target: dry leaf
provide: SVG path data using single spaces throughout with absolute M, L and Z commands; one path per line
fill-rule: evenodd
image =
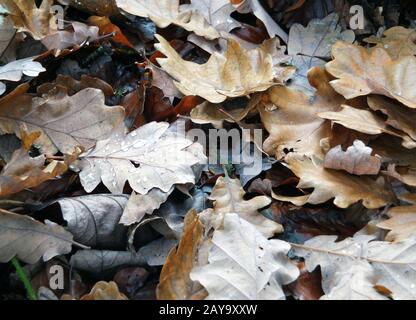
M 292 64 L 296 66 L 297 72 L 291 84 L 302 89 L 305 93 L 305 90 L 314 93 L 313 89 L 309 84 L 307 76 L 309 70 L 313 67 L 323 67 L 325 64 L 325 59 L 331 58 L 331 48 L 337 41 L 342 40 L 350 43 L 354 42 L 355 36 L 353 30 L 348 30 L 342 31 L 341 25 L 339 25 L 339 17 L 335 12 L 321 20 L 317 19 L 311 20 L 306 28 L 299 24 L 293 24 L 290 29 L 288 47 L 288 53 L 292 58 Z
M 415 283 L 416 277 L 415 269 L 416 257 L 416 238 L 411 238 L 399 243 L 393 243 L 381 241 L 372 241 L 374 236 L 358 235 L 353 238 L 349 238 L 336 243 L 337 236 L 318 236 L 308 241 L 303 245 L 294 245 L 295 254 L 306 259 L 307 270 L 312 271 L 320 264 L 322 275 L 322 284 L 325 295 L 322 299 L 365 300 L 388 299 L 376 291 L 375 286 L 385 287 L 390 292 L 393 298 L 398 300 L 415 299 L 416 293 L 416 287 Z
M 151 19 L 158 27 L 165 28 L 172 24 L 178 25 L 188 31 L 193 32 L 200 36 L 206 37 L 208 39 L 216 39 L 221 35 L 207 22 L 202 14 L 197 11 L 191 10 L 187 10 L 180 6 L 179 0 L 160 0 L 156 1 L 140 0 L 116 0 L 117 6 L 124 11 L 133 15 Z
M 352 146 L 351 146 L 344 152 L 340 145 L 330 150 L 325 156 L 324 163 L 324 167 L 328 169 L 343 170 L 356 175 L 376 175 L 379 173 L 381 166 L 381 162 L 380 158 L 371 155 L 372 153 L 372 149 L 359 140 L 355 140 Z
M 379 96 L 370 96 L 367 100 L 370 108 L 375 111 L 380 111 L 389 117 L 385 123 L 389 125 L 408 134 L 412 139 L 416 141 L 416 129 L 414 125 L 416 122 L 416 110 L 412 110 L 398 103 L 383 97 Z
M 57 201 L 60 205 L 63 218 L 67 223 L 66 229 L 72 233 L 75 241 L 91 247 L 100 247 L 108 249 L 120 248 L 124 246 L 126 230 L 123 226 L 119 225 L 119 221 L 128 200 L 128 196 L 124 195 L 99 194 L 61 199 Z
M 0 80 L 15 81 L 13 82 L 20 81 L 23 75 L 26 75 L 32 77 L 36 77 L 42 72 L 46 71 L 39 62 L 33 61 L 34 57 L 28 58 L 13 61 L 3 66 L 0 66 Z M 0 95 L 6 91 L 6 87 L 4 83 L 0 81 Z
M 121 217 L 119 223 L 125 225 L 131 225 L 135 223 L 139 223 L 143 219 L 146 214 L 150 215 L 155 210 L 159 208 L 168 198 L 174 189 L 173 188 L 167 192 L 164 192 L 158 189 L 153 189 L 149 191 L 146 195 L 137 194 L 133 192 L 130 197 L 125 208 Z
M 23 148 L 14 152 L 8 164 L 3 169 L 0 175 L 0 196 L 8 196 L 30 188 L 35 187 L 46 181 L 53 179 L 67 171 L 67 165 L 63 162 L 53 160 L 47 165 L 45 165 L 46 158 L 42 155 L 34 158 L 30 157 L 27 151 Z
M 273 195 L 274 198 L 281 201 L 289 201 L 300 207 L 307 203 L 314 204 L 320 204 L 334 198 L 334 204 L 341 208 L 346 208 L 355 203 L 362 201 L 364 206 L 370 209 L 379 208 L 393 202 L 393 195 L 384 187 L 384 180 L 380 179 L 376 181 L 371 178 L 354 176 L 343 172 L 324 168 L 322 161 L 316 158 L 312 159 L 291 153 L 286 156 L 285 160 L 287 165 L 300 180 L 297 186 L 300 189 L 305 189 L 314 188 L 314 191 L 310 194 L 298 197 L 288 197 Z
M 258 196 L 248 200 L 244 199 L 245 192 L 241 185 L 240 181 L 237 179 L 219 177 L 211 194 L 209 199 L 214 201 L 214 210 L 209 210 L 204 214 L 203 212 L 201 219 L 208 220 L 205 224 L 209 223 L 216 229 L 221 228 L 223 224 L 224 218 L 227 214 L 233 213 L 237 214 L 250 223 L 266 238 L 270 238 L 276 233 L 280 233 L 284 230 L 281 225 L 263 216 L 259 211 L 262 208 L 266 207 L 271 203 L 271 199 L 266 196 Z
M 281 67 L 282 70 L 287 70 L 287 75 L 284 71 L 281 77 L 276 80 L 274 74 L 278 73 L 274 68 L 272 56 L 262 47 L 246 52 L 235 40 L 229 39 L 227 51 L 224 56 L 218 53 L 213 53 L 207 63 L 201 65 L 193 62 L 183 60 L 180 56 L 162 36 L 156 35 L 160 43 L 154 46 L 167 57 L 156 59 L 162 68 L 175 79 L 174 83 L 184 95 L 196 95 L 202 97 L 212 103 L 219 103 L 225 101 L 227 98 L 244 96 L 255 92 L 264 91 L 278 83 L 282 83 L 289 78 L 292 68 L 287 68 Z
M 385 124 L 383 120 L 374 113 L 368 110 L 358 109 L 344 104 L 341 111 L 335 112 L 325 112 L 318 114 L 321 118 L 330 120 L 347 128 L 372 135 L 378 135 L 384 133 L 397 137 L 399 137 L 403 140 L 402 145 L 408 149 L 416 148 L 416 141 L 412 140 L 408 135 Z
M 82 185 L 87 192 L 91 192 L 102 182 L 112 193 L 121 194 L 127 180 L 133 190 L 141 194 L 147 194 L 152 188 L 157 188 L 167 193 L 174 184 L 195 183 L 195 176 L 191 166 L 205 162 L 206 158 L 202 152 L 202 145 L 194 144 L 179 133 L 168 132 L 169 124 L 164 122 L 151 122 L 131 132 L 127 136 L 123 133 L 114 133 L 109 139 L 98 141 L 95 148 L 81 155 L 79 166 L 81 170 L 80 176 Z
M 402 206 L 393 208 L 389 210 L 388 215 L 390 218 L 377 224 L 377 227 L 382 228 L 380 229 L 390 230 L 386 236 L 385 240 L 399 242 L 404 241 L 412 236 L 416 233 L 416 206 L 415 205 L 411 206 Z
M 116 283 L 112 281 L 108 283 L 103 281 L 99 281 L 101 282 L 96 283 L 89 294 L 83 296 L 80 300 L 128 300 L 128 299 L 124 294 L 120 292 Z
M 363 40 L 371 44 L 376 44 L 376 47 L 383 48 L 389 53 L 392 58 L 396 59 L 407 56 L 412 56 L 416 55 L 416 33 L 415 29 L 408 29 L 400 26 L 396 26 L 385 31 L 382 37 L 372 36 Z
M 339 109 L 341 104 L 345 102 L 344 98 L 336 93 L 329 84 L 329 77 L 324 70 L 317 68 L 313 68 L 308 74 L 309 81 L 318 90 L 314 99 L 312 99 L 303 92 L 286 87 L 277 86 L 270 89 L 266 97 L 265 102 L 259 104 L 258 108 L 260 112 L 262 123 L 270 135 L 265 141 L 263 147 L 265 152 L 271 154 L 276 154 L 276 158 L 279 159 L 285 155 L 284 149 L 293 150 L 298 153 L 309 155 L 315 155 L 323 159 L 320 141 L 329 136 L 331 131 L 330 124 L 317 117 L 320 112 L 331 111 L 335 111 Z
M 15 35 L 15 30 L 13 24 L 13 22 L 10 17 L 6 16 L 0 15 L 0 56 L 2 56 L 5 52 L 9 46 Z M 2 9 L 0 7 L 0 13 L 2 13 Z M 1 95 L 1 90 L 0 93 Z
M 190 279 L 190 273 L 192 269 L 197 263 L 197 252 L 203 240 L 204 227 L 196 214 L 195 210 L 191 210 L 186 216 L 184 230 L 182 237 L 177 248 L 172 249 L 163 267 L 161 272 L 159 284 L 157 288 L 157 298 L 160 300 L 188 300 L 198 298 L 203 299 L 207 294 L 200 285 Z
M 38 262 L 42 257 L 44 262 L 49 260 L 56 256 L 66 254 L 70 252 L 74 243 L 72 234 L 67 231 L 62 227 L 51 222 L 46 221 L 46 225 L 27 216 L 17 214 L 0 209 L 0 242 L 2 245 L 0 249 L 0 262 L 5 263 L 9 261 L 14 257 L 26 263 L 31 264 Z
M 326 70 L 338 79 L 330 82 L 334 89 L 348 99 L 371 94 L 379 94 L 396 99 L 410 108 L 416 108 L 416 93 L 413 86 L 416 75 L 416 57 L 408 56 L 393 61 L 389 54 L 382 48 L 377 48 L 369 49 L 339 41 L 331 48 L 334 59 L 326 65 Z
M 104 102 L 104 95 L 101 90 L 90 88 L 84 89 L 72 96 L 68 96 L 65 88 L 58 86 L 48 94 L 33 98 L 28 94 L 19 95 L 11 101 L 7 96 L 0 100 L 0 127 L 1 133 L 14 133 L 19 137 L 21 123 L 26 124 L 29 132 L 40 131 L 41 135 L 36 141 L 44 153 L 53 154 L 58 150 L 65 154 L 71 154 L 77 146 L 87 149 L 93 146 L 97 140 L 104 139 L 108 137 L 112 130 L 120 125 L 124 118 L 124 110 L 121 106 L 112 107 L 106 106 Z
M 39 40 L 50 34 L 51 34 L 57 31 L 56 17 L 53 14 L 51 8 L 53 4 L 53 0 L 43 0 L 38 8 L 35 0 L 2 0 L 2 3 L 10 14 L 10 16 L 19 32 L 28 32 L 35 40 Z
M 241 218 L 236 214 L 229 213 L 224 216 L 223 229 L 218 229 L 214 231 L 211 248 L 209 254 L 209 264 L 193 268 L 190 276 L 192 280 L 200 282 L 208 292 L 208 300 L 222 299 L 227 300 L 273 300 L 286 299 L 281 286 L 293 282 L 299 275 L 299 270 L 286 256 L 291 247 L 288 243 L 278 240 L 268 240 L 250 223 Z

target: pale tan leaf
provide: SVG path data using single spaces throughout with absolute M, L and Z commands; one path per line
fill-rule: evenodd
M 108 283 L 103 281 L 99 281 L 101 282 L 96 283 L 89 294 L 83 296 L 80 300 L 128 300 L 128 299 L 124 294 L 120 292 L 118 287 L 116 283 L 112 281 Z
M 382 228 L 380 229 L 390 230 L 386 236 L 385 241 L 393 241 L 397 242 L 404 241 L 409 238 L 416 233 L 416 205 L 411 206 L 402 206 L 393 208 L 389 210 L 388 215 L 390 218 L 377 224 L 377 227 Z
M 383 48 L 389 53 L 392 58 L 396 59 L 407 56 L 412 56 L 416 55 L 416 29 L 408 29 L 401 26 L 396 26 L 385 31 L 382 37 L 372 36 L 363 40 L 371 44 L 376 44 L 376 47 Z
M 214 201 L 214 210 L 205 215 L 211 225 L 216 229 L 220 228 L 223 224 L 224 218 L 227 214 L 232 213 L 238 214 L 242 218 L 249 222 L 261 233 L 267 238 L 272 237 L 275 233 L 279 233 L 283 231 L 283 227 L 279 224 L 263 216 L 259 211 L 262 208 L 266 207 L 271 203 L 271 199 L 266 196 L 258 196 L 248 200 L 244 199 L 245 192 L 242 187 L 239 179 L 235 179 L 219 177 L 213 190 L 209 198 L 209 199 Z
M 293 245 L 295 254 L 305 258 L 307 269 L 312 272 L 319 264 L 323 276 L 322 283 L 325 295 L 322 299 L 365 300 L 384 300 L 388 298 L 378 293 L 375 287 L 387 288 L 383 291 L 388 291 L 394 300 L 416 299 L 416 268 L 416 238 L 413 237 L 401 242 L 393 243 L 382 241 L 374 241 L 374 236 L 362 235 L 358 235 L 336 243 L 337 236 L 319 236 L 307 241 L 304 245 Z
M 377 48 L 369 49 L 339 41 L 333 46 L 332 53 L 334 60 L 328 63 L 326 66 L 327 71 L 338 79 L 330 82 L 334 89 L 348 99 L 367 95 L 371 93 L 384 95 L 396 99 L 405 105 L 411 108 L 416 108 L 416 93 L 413 85 L 416 75 L 416 57 L 408 56 L 393 61 L 389 54 L 382 48 Z
M 2 3 L 10 14 L 10 16 L 19 32 L 28 32 L 35 40 L 39 40 L 50 34 L 51 34 L 57 31 L 56 17 L 53 14 L 51 8 L 53 4 L 53 0 L 43 0 L 38 8 L 35 0 L 2 0 Z
M 330 150 L 325 156 L 324 163 L 324 167 L 328 169 L 343 170 L 356 175 L 376 175 L 379 173 L 381 166 L 381 162 L 380 158 L 371 155 L 372 153 L 372 149 L 359 140 L 355 140 L 352 146 L 348 147 L 347 151 L 343 151 L 340 145 Z
M 277 86 L 270 89 L 267 96 L 259 103 L 258 107 L 263 125 L 270 135 L 265 141 L 263 147 L 265 151 L 270 154 L 276 154 L 276 158 L 280 159 L 285 155 L 284 149 L 292 149 L 298 153 L 309 155 L 313 154 L 323 159 L 323 155 L 320 144 L 321 139 L 328 137 L 331 132 L 330 124 L 318 116 L 319 113 L 327 111 L 335 111 L 340 109 L 340 105 L 345 102 L 344 98 L 335 92 L 329 84 L 329 77 L 324 70 L 318 68 L 314 68 L 308 74 L 309 80 L 313 86 L 317 89 L 316 96 L 312 99 L 306 94 L 300 91 L 292 89 L 288 87 Z
M 224 56 L 218 53 L 213 53 L 207 63 L 201 65 L 193 62 L 183 60 L 180 56 L 162 36 L 156 35 L 160 43 L 155 44 L 156 48 L 163 53 L 166 57 L 157 59 L 162 68 L 175 79 L 175 84 L 182 93 L 186 95 L 195 95 L 200 96 L 212 103 L 220 103 L 224 101 L 228 98 L 244 96 L 256 92 L 264 91 L 276 84 L 282 83 L 289 78 L 293 70 L 292 68 L 280 67 L 274 68 L 272 56 L 262 47 L 246 52 L 235 40 L 229 39 L 227 51 Z M 279 79 L 275 79 L 275 74 L 281 74 Z M 284 70 L 279 73 L 277 69 Z
M 44 153 L 54 154 L 58 150 L 65 154 L 72 154 L 75 147 L 91 148 L 98 140 L 107 138 L 113 129 L 121 125 L 124 119 L 124 108 L 119 106 L 111 107 L 105 105 L 103 91 L 91 88 L 84 89 L 72 96 L 68 96 L 65 88 L 58 86 L 43 97 L 32 97 L 25 93 L 11 99 L 7 97 L 0 100 L 0 133 L 14 133 L 19 136 L 21 124 L 25 124 L 29 132 L 36 131 L 41 132 L 41 136 L 36 140 L 36 144 L 40 145 Z
M 334 199 L 334 204 L 341 208 L 346 208 L 355 203 L 361 201 L 365 207 L 370 209 L 382 207 L 394 201 L 394 196 L 384 187 L 384 181 L 380 179 L 376 181 L 369 177 L 359 177 L 343 172 L 324 168 L 321 160 L 314 158 L 313 160 L 307 157 L 291 153 L 286 156 L 285 160 L 287 164 L 288 168 L 292 170 L 294 174 L 300 178 L 300 183 L 296 186 L 300 189 L 306 189 L 313 188 L 313 193 L 299 197 L 286 197 L 275 195 L 272 196 L 278 200 L 292 202 L 297 205 L 303 205 L 307 203 L 314 204 L 319 204 L 324 203 L 330 199 Z
M 157 188 L 167 193 L 174 184 L 195 183 L 195 175 L 192 169 L 193 165 L 206 162 L 206 158 L 203 154 L 201 145 L 193 143 L 178 132 L 168 132 L 169 124 L 165 122 L 151 122 L 131 132 L 127 135 L 123 132 L 119 133 L 115 132 L 109 139 L 97 141 L 96 147 L 80 155 L 78 166 L 81 170 L 80 176 L 82 185 L 87 192 L 91 192 L 102 182 L 112 193 L 122 194 L 125 183 L 128 181 L 133 190 L 141 194 L 147 194 L 152 188 Z
M 116 2 L 118 7 L 124 11 L 130 14 L 146 18 L 150 18 L 158 27 L 165 28 L 172 24 L 178 25 L 188 31 L 195 32 L 197 35 L 205 37 L 209 39 L 217 39 L 220 35 L 213 26 L 212 27 L 200 12 L 193 10 L 187 10 L 180 6 L 179 0 L 160 0 L 156 1 L 140 0 L 117 0 Z
M 200 282 L 208 292 L 208 300 L 224 299 L 229 300 L 256 300 L 260 299 L 269 300 L 285 299 L 285 295 L 281 287 L 292 282 L 299 276 L 299 269 L 288 259 L 287 254 L 290 249 L 290 245 L 284 241 L 276 240 L 268 240 L 250 223 L 241 218 L 236 214 L 229 213 L 225 215 L 222 229 L 215 229 L 212 240 L 213 244 L 209 252 L 207 265 L 199 266 L 193 268 L 190 276 L 192 280 Z
M 330 120 L 335 123 L 339 124 L 350 129 L 360 132 L 372 135 L 378 135 L 384 133 L 401 138 L 403 146 L 410 149 L 416 148 L 416 141 L 410 138 L 407 134 L 385 124 L 383 120 L 374 113 L 368 110 L 358 109 L 344 104 L 341 111 L 335 112 L 325 112 L 318 114 L 321 118 Z

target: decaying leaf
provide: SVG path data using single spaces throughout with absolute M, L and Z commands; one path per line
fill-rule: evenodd
M 320 204 L 334 198 L 334 204 L 341 208 L 346 208 L 355 203 L 361 201 L 366 208 L 379 208 L 393 202 L 394 198 L 390 191 L 385 188 L 383 179 L 375 180 L 369 177 L 360 177 L 352 175 L 339 171 L 324 168 L 321 160 L 316 158 L 311 159 L 305 156 L 301 156 L 296 154 L 288 154 L 285 159 L 287 165 L 300 180 L 297 186 L 300 189 L 305 189 L 314 188 L 314 191 L 310 194 L 298 197 L 287 197 L 275 195 L 273 197 L 278 200 L 283 201 L 290 201 L 296 205 L 301 206 L 307 203 L 314 204 Z
M 359 140 L 355 140 L 353 145 L 351 146 L 344 152 L 340 145 L 330 150 L 325 156 L 324 163 L 324 167 L 328 169 L 343 170 L 356 175 L 376 175 L 379 173 L 381 166 L 381 161 L 379 157 L 372 156 L 372 149 Z
M 162 36 L 156 35 L 159 43 L 155 45 L 157 49 L 163 53 L 166 57 L 157 59 L 162 68 L 175 79 L 174 83 L 183 94 L 188 95 L 197 95 L 213 103 L 220 103 L 226 100 L 227 98 L 244 96 L 256 92 L 264 91 L 276 84 L 281 83 L 288 79 L 293 70 L 292 68 L 278 67 L 283 70 L 280 78 L 276 79 L 272 56 L 264 48 L 257 48 L 247 52 L 233 39 L 228 39 L 228 47 L 224 56 L 218 53 L 213 53 L 207 63 L 200 65 L 193 62 L 183 60 L 180 56 Z
M 24 58 L 26 59 L 16 60 L 11 62 L 3 66 L 0 66 L 0 80 L 15 81 L 20 81 L 23 75 L 26 75 L 32 77 L 36 77 L 42 72 L 46 71 L 39 62 L 34 61 L 33 62 L 34 58 Z M 5 83 L 0 82 L 0 95 L 4 93 L 6 89 Z
M 286 256 L 291 247 L 288 243 L 278 240 L 268 240 L 250 223 L 241 218 L 236 214 L 229 213 L 224 216 L 223 228 L 215 230 L 212 240 L 213 244 L 208 256 L 209 264 L 193 268 L 190 276 L 193 281 L 199 281 L 209 293 L 207 300 L 221 299 L 254 300 L 256 299 L 275 300 L 286 298 L 281 286 L 293 281 L 299 276 L 299 270 Z
M 329 77 L 324 70 L 317 68 L 312 68 L 308 74 L 309 81 L 317 90 L 315 97 L 312 101 L 307 94 L 289 87 L 277 86 L 272 88 L 268 91 L 268 95 L 263 103 L 259 103 L 258 108 L 260 112 L 262 122 L 269 134 L 263 145 L 265 152 L 272 154 L 276 154 L 276 159 L 283 158 L 285 149 L 292 150 L 300 154 L 313 155 L 323 158 L 320 141 L 329 136 L 331 131 L 330 124 L 319 118 L 318 114 L 327 111 L 335 111 L 339 109 L 341 104 L 345 101 L 343 97 L 336 93 L 329 84 Z
M 89 88 L 84 89 L 72 96 L 68 96 L 65 88 L 58 86 L 48 94 L 33 98 L 27 94 L 19 95 L 12 100 L 6 96 L 0 100 L 0 127 L 1 133 L 14 133 L 19 137 L 21 124 L 26 124 L 28 132 L 37 131 L 41 132 L 41 136 L 34 142 L 39 145 L 44 153 L 55 154 L 57 150 L 65 154 L 72 154 L 76 147 L 90 148 L 99 140 L 107 138 L 113 129 L 117 127 L 122 123 L 124 116 L 124 110 L 121 106 L 111 107 L 105 105 L 103 92 L 97 89 Z M 16 104 L 20 107 L 15 108 Z
M 74 243 L 72 234 L 67 231 L 62 227 L 58 225 L 48 221 L 44 224 L 33 219 L 27 216 L 17 214 L 0 209 L 0 242 L 2 245 L 0 249 L 0 262 L 5 263 L 16 257 L 20 260 L 26 263 L 33 264 L 37 262 L 42 258 L 47 261 L 58 255 L 66 254 L 70 252 Z
M 198 35 L 203 36 L 209 39 L 215 39 L 219 37 L 219 33 L 206 21 L 204 17 L 199 11 L 191 10 L 184 10 L 184 8 L 180 6 L 179 0 L 161 0 L 157 1 L 137 0 L 117 0 L 116 2 L 118 7 L 124 11 L 137 16 L 148 18 L 154 21 L 157 26 L 161 28 L 165 28 L 172 24 L 177 25 L 189 31 L 195 32 Z
M 61 208 L 63 218 L 67 223 L 67 230 L 71 232 L 74 236 L 74 240 L 85 245 L 92 247 L 100 247 L 110 249 L 123 247 L 126 230 L 122 225 L 118 224 L 128 200 L 128 196 L 124 195 L 116 195 L 98 194 L 92 195 L 68 198 L 64 198 L 57 201 Z
M 372 135 L 378 135 L 384 133 L 403 139 L 402 145 L 408 149 L 416 148 L 416 142 L 407 135 L 407 134 L 385 124 L 385 122 L 378 116 L 374 113 L 368 110 L 358 109 L 344 104 L 341 111 L 333 112 L 323 112 L 318 115 L 322 118 L 330 120 L 335 123 L 339 124 L 350 129 Z
M 259 211 L 262 208 L 266 207 L 271 203 L 271 199 L 266 196 L 258 196 L 248 200 L 244 199 L 245 192 L 241 185 L 240 181 L 237 179 L 219 177 L 213 190 L 209 198 L 214 201 L 214 211 L 209 210 L 204 216 L 215 229 L 221 228 L 223 224 L 225 216 L 231 213 L 235 213 L 253 225 L 264 237 L 269 238 L 275 234 L 284 231 L 281 225 L 263 216 Z
M 293 24 L 290 30 L 288 46 L 288 53 L 292 58 L 292 64 L 297 67 L 297 73 L 293 80 L 295 86 L 305 90 L 313 91 L 309 84 L 307 76 L 309 70 L 313 67 L 324 67 L 326 59 L 330 58 L 331 54 L 331 48 L 337 41 L 341 40 L 350 43 L 354 42 L 355 36 L 352 30 L 342 31 L 341 25 L 339 25 L 339 18 L 337 14 L 333 13 L 321 20 L 317 19 L 311 20 L 306 28 L 299 24 Z
M 135 253 L 127 251 L 91 250 L 78 250 L 71 258 L 70 263 L 73 268 L 91 273 L 91 274 L 100 275 L 106 274 L 113 271 L 122 266 L 145 266 L 146 262 L 143 256 L 139 253 Z
M 34 39 L 39 40 L 48 35 L 57 31 L 56 17 L 53 14 L 51 8 L 53 4 L 53 0 L 43 0 L 38 8 L 35 0 L 3 0 L 2 3 L 10 14 L 10 16 L 19 32 L 28 32 Z
M 120 219 L 120 223 L 126 225 L 131 225 L 139 222 L 143 219 L 146 214 L 152 214 L 154 210 L 158 209 L 162 204 L 166 201 L 173 190 L 173 188 L 167 192 L 164 192 L 159 189 L 154 189 L 150 190 L 146 195 L 136 194 L 134 191 L 131 195 Z
M 338 79 L 330 82 L 334 89 L 348 99 L 366 95 L 371 93 L 384 95 L 395 99 L 399 101 L 410 108 L 416 108 L 416 94 L 412 85 L 415 81 L 416 73 L 416 57 L 410 56 L 406 56 L 394 61 L 384 49 L 380 48 L 367 49 L 363 47 L 350 44 L 340 41 L 335 44 L 332 49 L 334 60 L 330 62 L 326 65 L 326 70 Z
M 323 289 L 325 293 L 323 299 L 366 300 L 386 299 L 374 287 L 379 286 L 386 288 L 390 292 L 393 299 L 415 299 L 416 292 L 415 277 L 416 249 L 415 251 L 416 239 L 413 237 L 401 242 L 395 243 L 380 241 L 373 241 L 374 236 L 358 235 L 336 243 L 337 236 L 318 236 L 308 241 L 303 245 L 294 246 L 295 254 L 305 258 L 307 269 L 312 272 L 319 264 L 321 268 Z
M 390 218 L 377 224 L 377 227 L 382 228 L 380 229 L 390 230 L 386 236 L 385 240 L 399 242 L 404 241 L 412 236 L 416 233 L 416 205 L 410 206 L 402 206 L 393 208 L 389 210 L 388 215 Z
M 17 193 L 25 189 L 35 187 L 48 180 L 53 179 L 62 174 L 68 169 L 67 164 L 61 161 L 52 160 L 48 165 L 45 165 L 46 157 L 42 155 L 32 158 L 25 149 L 21 148 L 14 152 L 8 164 L 2 169 L 0 176 L 0 196 L 5 196 Z
M 161 271 L 160 280 L 157 290 L 157 298 L 160 300 L 188 300 L 192 299 L 196 296 L 203 299 L 206 294 L 205 290 L 197 283 L 191 280 L 190 273 L 193 267 L 197 265 L 197 253 L 203 239 L 204 227 L 200 221 L 195 211 L 191 210 L 185 218 L 184 232 L 177 248 L 172 249 Z
M 89 294 L 83 296 L 80 300 L 128 300 L 128 299 L 124 294 L 120 292 L 116 283 L 112 281 L 108 283 L 103 281 L 99 281 L 101 282 L 96 283 Z
M 399 26 L 388 29 L 385 31 L 382 37 L 372 36 L 363 40 L 368 43 L 377 45 L 375 47 L 383 48 L 389 53 L 391 57 L 395 59 L 407 56 L 412 56 L 416 55 L 416 46 L 415 42 L 416 38 L 416 33 L 415 29 L 409 29 Z
M 127 180 L 130 185 L 137 193 L 146 194 L 153 188 L 157 188 L 167 193 L 174 184 L 194 183 L 195 177 L 192 166 L 205 161 L 205 157 L 202 153 L 202 145 L 194 144 L 179 133 L 168 132 L 169 124 L 164 122 L 151 122 L 131 132 L 127 136 L 122 133 L 116 133 L 107 140 L 98 141 L 95 148 L 81 155 L 79 166 L 82 170 L 80 174 L 81 182 L 87 192 L 92 192 L 101 181 L 112 193 L 121 194 Z

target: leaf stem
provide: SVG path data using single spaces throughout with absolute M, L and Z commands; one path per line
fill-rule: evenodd
M 20 263 L 16 257 L 13 257 L 11 261 L 12 264 L 15 268 L 18 275 L 26 290 L 29 300 L 37 300 L 37 296 L 31 284 L 31 283 L 26 274 Z

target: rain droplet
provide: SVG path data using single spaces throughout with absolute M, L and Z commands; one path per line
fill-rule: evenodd
M 413 282 L 410 286 L 411 289 L 414 289 L 416 286 Z
M 134 131 L 129 134 L 133 137 L 137 136 L 137 132 L 135 131 Z

